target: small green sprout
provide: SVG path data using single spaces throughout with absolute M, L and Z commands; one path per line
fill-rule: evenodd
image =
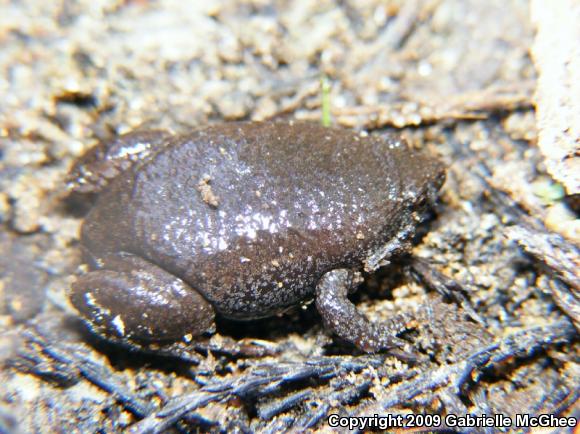
M 321 122 L 324 127 L 329 127 L 331 124 L 331 117 L 330 94 L 331 86 L 330 81 L 326 75 L 322 74 L 320 79 L 321 93 L 321 101 L 322 117 Z

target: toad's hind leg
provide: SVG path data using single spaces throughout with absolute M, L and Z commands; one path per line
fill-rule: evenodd
M 347 298 L 348 293 L 353 291 L 356 286 L 360 281 L 360 274 L 347 269 L 337 269 L 326 273 L 319 282 L 316 289 L 316 306 L 321 315 L 326 326 L 336 333 L 341 338 L 352 343 L 365 352 L 375 352 L 383 349 L 402 359 L 415 359 L 412 354 L 401 352 L 395 349 L 409 346 L 406 342 L 394 336 L 405 327 L 399 327 L 394 323 L 389 326 L 382 324 L 375 324 L 371 322 L 362 314 L 356 308 Z
M 146 342 L 169 340 L 176 340 L 186 336 L 193 337 L 214 329 L 214 311 L 212 306 L 194 289 L 178 278 L 144 259 L 131 255 L 118 255 L 106 260 L 102 268 L 80 276 L 72 287 L 71 301 L 84 317 L 88 319 L 91 327 L 99 334 L 122 341 L 130 341 L 134 340 Z

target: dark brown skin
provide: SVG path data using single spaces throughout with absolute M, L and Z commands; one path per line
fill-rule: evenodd
M 215 125 L 178 137 L 159 131 L 129 134 L 90 152 L 72 171 L 72 188 L 82 192 L 101 192 L 82 228 L 81 240 L 91 271 L 79 277 L 73 286 L 71 300 L 97 333 L 126 342 L 172 341 L 196 336 L 213 329 L 214 313 L 243 321 L 277 314 L 300 301 L 314 297 L 326 325 L 341 337 L 368 352 L 400 346 L 399 341 L 385 328 L 369 323 L 346 297 L 360 280 L 359 270 L 372 271 L 393 254 L 404 251 L 425 206 L 434 201 L 445 175 L 438 160 L 410 150 L 404 142 L 308 123 L 230 123 Z

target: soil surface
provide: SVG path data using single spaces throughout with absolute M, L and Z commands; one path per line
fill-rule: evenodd
M 530 54 L 535 34 L 526 0 L 319 0 L 273 1 L 26 0 L 0 3 L 0 383 L 0 433 L 103 432 L 270 432 L 337 431 L 328 425 L 328 415 L 354 416 L 420 413 L 432 415 L 530 414 L 579 415 L 580 385 L 578 334 L 580 319 L 579 201 L 551 178 L 537 145 L 538 131 L 533 100 L 538 80 Z M 280 317 L 245 323 L 218 320 L 217 334 L 190 356 L 169 357 L 131 352 L 97 339 L 86 330 L 67 297 L 71 282 L 82 268 L 78 240 L 85 204 L 70 199 L 63 180 L 75 160 L 97 142 L 134 129 L 164 128 L 180 133 L 209 123 L 234 120 L 303 119 L 319 122 L 329 109 L 332 123 L 377 134 L 402 133 L 413 145 L 438 155 L 448 166 L 447 179 L 430 221 L 423 223 L 412 254 L 370 276 L 351 300 L 370 318 L 378 322 L 403 314 L 410 327 L 402 334 L 425 358 L 411 365 L 386 354 L 365 355 L 327 333 L 313 305 L 300 306 Z M 470 432 L 497 432 L 498 428 L 472 428 Z

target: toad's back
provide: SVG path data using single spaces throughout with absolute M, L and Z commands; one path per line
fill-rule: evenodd
M 203 294 L 219 312 L 229 317 L 248 319 L 270 315 L 311 294 L 316 282 L 324 272 L 339 267 L 358 267 L 367 256 L 391 238 L 409 218 L 417 198 L 421 198 L 440 172 L 439 164 L 412 152 L 401 142 L 363 136 L 351 131 L 302 123 L 231 123 L 196 131 L 189 135 L 177 136 L 141 164 L 135 166 L 115 180 L 99 199 L 83 225 L 82 242 L 93 257 L 98 260 L 120 252 L 128 252 L 145 258 L 184 280 Z

